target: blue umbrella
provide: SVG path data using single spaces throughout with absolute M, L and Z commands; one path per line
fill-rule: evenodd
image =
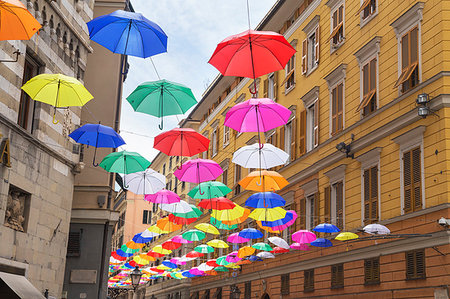
M 189 278 L 190 278 L 198 276 L 191 273 L 187 270 L 188 271 L 184 271 L 182 272 L 182 276 Z
M 173 269 L 177 268 L 177 265 L 176 264 L 171 262 L 167 260 L 163 261 L 162 262 L 163 265 L 172 269 Z
M 262 193 L 257 193 L 252 195 L 246 200 L 245 205 L 250 207 L 257 208 L 270 208 L 281 207 L 285 205 L 286 201 L 279 195 L 275 193 L 271 192 L 260 192 Z
M 129 257 L 133 256 L 133 253 L 125 253 L 122 249 L 118 249 L 117 251 L 116 249 L 116 252 L 119 256 L 124 257 Z
M 94 167 L 99 165 L 95 163 L 95 159 L 97 148 L 116 148 L 126 143 L 119 134 L 110 127 L 99 124 L 86 124 L 69 134 L 69 135 L 75 142 L 88 145 L 89 146 L 94 146 L 95 148 L 93 163 Z
M 245 258 L 253 262 L 259 261 L 263 261 L 263 259 L 257 256 L 253 255 L 247 257 Z
M 328 247 L 332 247 L 333 245 L 331 241 L 327 239 L 323 238 L 319 238 L 309 244 L 312 246 L 319 247 L 324 247 L 324 248 Z
M 284 225 L 289 222 L 293 220 L 296 215 L 289 211 L 287 211 L 285 217 L 281 219 L 273 221 L 261 221 L 261 225 L 267 227 L 275 227 Z
M 142 237 L 142 233 L 139 233 L 135 235 L 132 239 L 133 242 L 137 244 L 143 244 L 151 241 L 154 238 L 150 237 L 146 238 L 147 237 Z
M 115 53 L 140 57 L 145 58 L 161 53 L 167 52 L 167 36 L 161 28 L 156 24 L 145 18 L 142 14 L 120 10 L 118 10 L 112 13 L 98 17 L 87 23 L 91 40 L 96 42 Z
M 260 238 L 264 236 L 264 234 L 258 230 L 253 228 L 248 228 L 244 229 L 240 232 L 238 234 L 240 237 L 248 239 L 256 239 Z
M 336 226 L 332 224 L 327 223 L 323 223 L 318 225 L 313 229 L 313 230 L 317 232 L 329 233 L 333 233 L 340 232 L 340 229 Z
M 128 263 L 125 263 L 122 267 L 124 268 L 132 269 L 136 268 L 134 267 L 127 262 Z

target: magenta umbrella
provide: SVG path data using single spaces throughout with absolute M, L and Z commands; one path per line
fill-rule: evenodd
M 147 201 L 153 203 L 164 204 L 168 204 L 177 203 L 181 200 L 179 196 L 175 193 L 169 190 L 161 190 L 154 194 L 146 194 L 144 198 Z
M 250 240 L 251 239 L 244 238 L 239 236 L 238 233 L 233 233 L 228 236 L 227 241 L 228 242 L 236 244 L 249 242 Z
M 316 240 L 317 238 L 317 236 L 313 233 L 307 230 L 300 230 L 292 234 L 292 240 L 298 243 L 302 244 L 306 243 L 310 243 Z
M 235 263 L 242 259 L 238 257 L 238 251 L 235 251 L 231 252 L 231 253 L 227 255 L 226 260 L 227 262 L 231 263 Z
M 218 163 L 212 160 L 204 159 L 194 159 L 186 162 L 179 168 L 173 174 L 181 181 L 199 184 L 199 183 L 214 180 L 222 174 L 223 170 Z M 199 191 L 201 195 L 202 193 L 199 185 Z
M 291 248 L 295 250 L 298 250 L 307 251 L 311 250 L 309 246 L 307 244 L 303 243 L 294 243 L 290 245 L 290 249 Z
M 195 268 L 191 268 L 189 271 L 191 274 L 196 275 L 204 275 L 204 272 L 199 270 L 198 268 L 194 267 Z
M 177 235 L 175 236 L 170 240 L 175 243 L 179 243 L 184 244 L 193 243 L 193 241 L 188 241 L 190 240 L 183 239 L 181 235 Z
M 287 214 L 289 213 L 292 214 L 292 219 L 291 219 L 285 223 L 281 225 L 272 227 L 270 228 L 274 231 L 281 231 L 287 228 L 293 224 L 296 220 L 298 216 L 296 212 L 293 210 L 289 210 L 288 209 Z

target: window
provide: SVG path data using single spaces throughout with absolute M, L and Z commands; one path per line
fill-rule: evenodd
M 239 194 L 240 194 L 241 190 L 241 186 L 238 184 L 241 179 L 241 166 L 235 164 L 235 181 L 234 194 L 235 196 Z
M 319 102 L 317 99 L 315 102 L 306 109 L 306 149 L 308 152 L 318 146 L 319 132 Z
M 252 298 L 251 291 L 251 281 L 247 281 L 249 282 L 245 282 L 244 298 Z
M 143 218 L 142 223 L 145 224 L 150 224 L 151 222 L 151 211 L 147 210 L 143 210 Z
M 377 0 L 361 0 L 362 4 L 358 11 L 356 15 L 360 15 L 361 19 L 361 26 L 364 26 L 372 17 L 376 15 L 377 11 Z
M 277 100 L 278 88 L 277 82 L 278 74 L 279 73 L 275 72 L 268 75 L 268 86 L 267 97 L 275 101 Z
M 305 32 L 306 36 L 302 43 L 302 75 L 308 75 L 318 67 L 320 54 L 319 50 L 320 42 L 320 30 L 319 23 L 320 17 L 317 15 L 307 24 L 303 30 Z
M 228 168 L 227 168 L 223 170 L 222 177 L 222 183 L 225 185 L 227 185 L 228 179 Z
M 286 94 L 292 89 L 295 87 L 295 53 L 289 60 L 287 64 L 286 65 L 285 70 L 286 76 L 282 83 L 282 86 L 284 83 L 285 87 L 285 94 Z M 294 44 L 291 41 L 291 45 L 295 48 L 296 48 L 296 40 Z
M 330 186 L 325 188 L 325 200 L 324 207 L 325 221 L 337 225 L 342 231 L 344 228 L 345 221 L 344 216 L 344 206 L 345 208 L 344 199 L 344 184 L 345 176 L 346 164 L 342 164 L 326 172 L 325 175 L 329 178 L 330 182 Z
M 343 129 L 343 83 L 339 83 L 332 91 L 332 113 L 331 117 L 332 127 L 332 135 L 334 135 L 342 131 Z
M 173 157 L 171 157 L 173 156 L 169 157 L 169 163 L 168 167 L 169 173 L 172 169 L 172 161 Z
M 181 190 L 184 191 L 185 190 L 185 186 L 186 184 L 185 183 L 187 182 L 183 181 L 181 183 Z
M 378 222 L 378 166 L 374 166 L 364 170 L 363 176 L 364 192 L 363 197 L 364 195 L 364 224 L 366 225 L 372 223 Z
M 364 116 L 368 115 L 374 111 L 375 111 L 377 107 L 376 102 L 377 97 L 376 93 L 377 89 L 376 79 L 377 73 L 377 62 L 376 57 L 363 66 L 362 70 L 363 84 L 363 98 L 360 104 L 357 109 L 358 112 L 362 109 Z
M 365 284 L 379 284 L 380 282 L 380 264 L 378 256 L 377 258 L 368 259 L 364 260 L 364 269 L 365 277 L 364 275 L 365 280 Z
M 422 209 L 422 205 L 421 168 L 422 168 L 421 161 L 421 151 L 420 147 L 407 151 L 403 153 L 403 170 L 404 212 L 406 213 L 416 211 Z
M 344 268 L 343 264 L 339 264 L 335 265 L 332 265 L 331 268 L 331 288 L 340 288 L 344 287 Z
M 166 164 L 164 164 L 162 170 L 162 174 L 165 175 L 166 171 Z
M 289 164 L 289 161 L 294 161 L 296 158 L 296 137 L 297 119 L 295 118 L 295 109 L 291 109 L 294 116 L 293 118 L 291 118 L 285 126 L 281 128 L 281 142 L 280 146 L 284 151 L 290 155 L 290 159 L 288 160 L 287 164 Z
M 314 269 L 304 270 L 304 290 L 305 292 L 309 292 L 314 290 Z
M 418 279 L 424 279 L 426 278 L 425 263 L 425 252 L 422 248 L 422 250 L 419 250 L 409 251 L 405 253 L 406 263 L 406 278 L 407 280 Z
M 217 155 L 219 146 L 219 129 L 218 127 L 213 130 L 211 142 L 212 144 L 212 156 L 210 157 L 215 157 L 213 156 Z
M 345 38 L 344 37 L 344 6 L 345 5 L 341 4 L 336 6 L 331 10 L 331 34 L 329 40 L 331 41 L 332 49 L 336 49 L 337 48 L 341 45 Z
M 311 230 L 317 225 L 319 224 L 319 197 L 318 193 L 314 194 L 313 194 L 306 197 L 306 229 Z
M 230 128 L 226 126 L 224 126 L 223 131 L 224 129 L 223 134 L 223 146 L 224 148 L 229 144 L 230 140 Z
M 175 177 L 174 185 L 174 189 L 173 192 L 176 193 L 177 193 L 178 189 L 178 179 L 179 178 Z
M 80 256 L 81 242 L 81 232 L 79 231 L 75 232 L 69 232 L 68 240 L 67 253 L 67 257 L 78 257 Z
M 153 202 L 152 207 L 152 212 L 155 213 L 157 212 L 157 206 L 158 208 L 157 204 L 154 204 Z
M 25 129 L 32 134 L 34 128 L 33 127 L 34 116 L 35 110 L 35 103 L 22 89 L 21 94 L 18 115 L 18 122 L 17 120 L 18 125 Z M 40 65 L 33 59 L 28 55 L 26 55 L 25 60 L 23 78 L 22 85 L 35 76 L 39 74 Z
M 333 184 L 331 189 L 332 193 L 332 203 L 331 207 L 335 225 L 342 230 L 344 226 L 343 200 L 343 183 L 342 181 Z
M 288 274 L 283 274 L 285 275 L 281 275 L 281 294 L 284 295 L 289 295 L 290 293 L 290 275 Z

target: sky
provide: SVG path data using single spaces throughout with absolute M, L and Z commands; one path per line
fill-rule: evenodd
M 197 100 L 200 101 L 203 92 L 219 73 L 213 66 L 207 63 L 219 42 L 231 35 L 237 34 L 248 29 L 247 8 L 246 0 L 130 0 L 136 12 L 142 13 L 148 19 L 156 23 L 164 30 L 168 37 L 168 52 L 154 56 L 152 59 L 161 78 L 186 85 L 191 88 Z M 129 57 L 130 69 L 124 85 L 121 121 L 121 135 L 127 143 L 122 149 L 138 152 L 146 158 L 152 160 L 158 152 L 153 149 L 153 137 L 161 133 L 158 127 L 160 120 L 152 116 L 133 111 L 126 98 L 142 82 L 159 80 L 149 57 L 146 59 Z M 254 29 L 274 4 L 277 0 L 249 0 L 251 28 Z M 166 117 L 164 121 L 164 130 L 172 129 L 177 126 L 178 122 L 188 115 L 190 110 L 185 115 Z

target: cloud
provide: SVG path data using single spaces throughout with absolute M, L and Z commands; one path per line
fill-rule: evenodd
M 207 63 L 217 44 L 227 36 L 239 33 L 248 29 L 246 0 L 163 0 L 131 0 L 135 11 L 141 13 L 146 17 L 160 26 L 168 36 L 168 53 L 157 55 L 152 58 L 161 77 L 190 87 L 198 101 L 206 88 L 207 84 L 213 81 L 218 74 L 217 70 Z M 158 129 L 159 119 L 142 113 L 134 112 L 125 98 L 141 83 L 158 79 L 150 59 L 145 59 L 129 57 L 130 71 L 124 86 L 121 123 L 122 134 L 127 144 L 125 149 L 138 152 L 150 160 L 158 153 L 152 148 L 153 142 L 152 138 L 142 136 L 155 136 L 162 132 Z M 277 0 L 249 0 L 252 29 L 256 26 Z M 183 116 L 164 118 L 165 130 L 176 126 Z

